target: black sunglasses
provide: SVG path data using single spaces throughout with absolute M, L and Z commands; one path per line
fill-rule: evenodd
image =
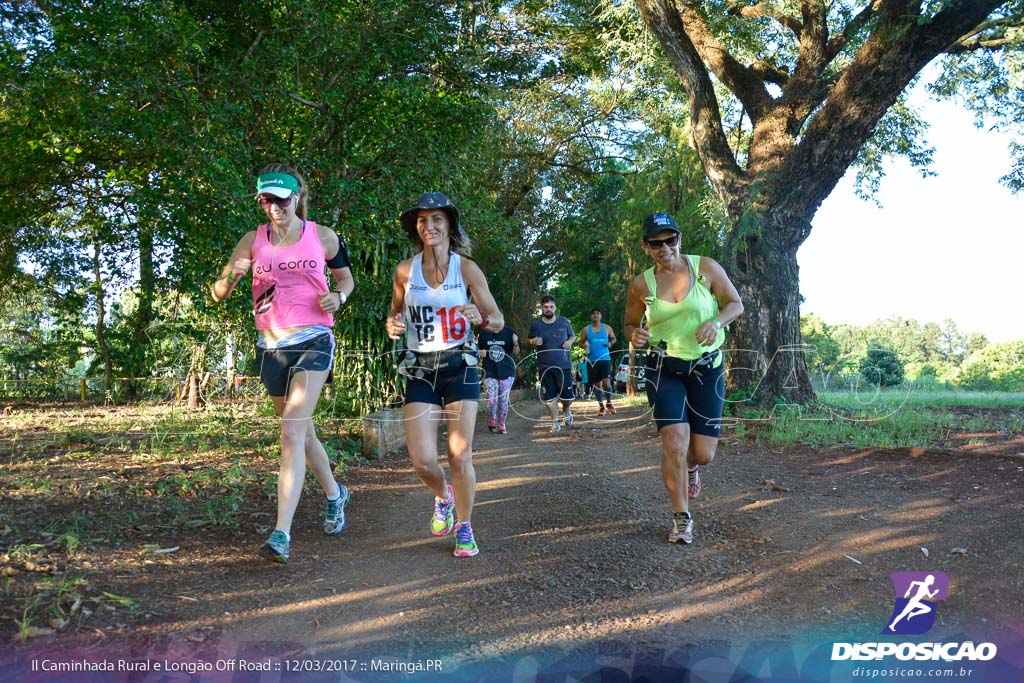
M 268 210 L 272 205 L 276 205 L 281 209 L 288 207 L 292 201 L 294 194 L 284 198 L 274 197 L 276 196 L 266 197 L 262 196 L 257 199 L 261 207 Z
M 663 246 L 668 246 L 669 248 L 673 248 L 679 243 L 679 235 L 678 233 L 660 240 L 654 239 L 645 239 L 646 245 L 653 250 L 659 249 Z

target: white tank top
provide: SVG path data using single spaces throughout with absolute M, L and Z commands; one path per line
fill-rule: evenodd
M 451 252 L 445 280 L 436 289 L 427 285 L 422 272 L 423 255 L 421 251 L 413 257 L 410 276 L 405 286 L 404 319 L 406 324 L 407 348 L 416 352 L 428 352 L 446 350 L 462 345 L 466 341 L 470 328 L 468 320 L 456 309 L 469 303 L 468 291 L 461 272 L 461 255 Z

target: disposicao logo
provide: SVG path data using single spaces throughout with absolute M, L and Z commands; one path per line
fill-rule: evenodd
M 890 575 L 896 595 L 893 611 L 886 627 L 881 634 L 917 635 L 923 634 L 930 630 L 934 623 L 938 601 L 944 600 L 948 597 L 949 579 L 945 573 L 937 571 L 931 572 L 895 572 Z
M 937 571 L 927 572 L 895 572 L 890 575 L 895 592 L 894 608 L 885 628 L 881 631 L 881 635 L 919 635 L 928 632 L 934 624 L 938 602 L 948 599 L 950 581 L 945 573 Z M 945 643 L 929 642 L 918 643 L 902 642 L 833 643 L 832 661 L 851 660 L 881 660 L 892 655 L 902 661 L 914 660 L 921 661 L 989 661 L 997 655 L 996 644 L 966 641 Z

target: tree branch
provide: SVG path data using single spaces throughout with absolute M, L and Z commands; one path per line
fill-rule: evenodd
M 750 65 L 749 71 L 762 81 L 776 84 L 780 86 L 785 86 L 790 77 L 789 72 L 777 65 L 765 60 L 758 60 Z
M 680 17 L 686 34 L 692 39 L 692 43 L 704 64 L 736 95 L 743 105 L 752 121 L 760 119 L 772 102 L 764 86 L 764 82 L 732 56 L 715 37 L 701 14 L 692 1 L 683 3 Z
M 826 60 L 830 63 L 854 37 L 872 20 L 877 16 L 881 4 L 880 0 L 873 0 L 856 16 L 847 23 L 842 32 L 833 38 L 829 43 L 826 49 Z
M 798 20 L 762 3 L 754 5 L 743 6 L 733 0 L 727 1 L 728 13 L 736 16 L 740 16 L 744 18 L 762 18 L 766 17 L 773 18 L 781 25 L 794 33 L 799 41 L 803 27 Z
M 986 40 L 977 39 L 969 41 L 954 43 L 944 51 L 948 54 L 961 54 L 983 50 L 990 50 L 997 51 L 1008 45 L 1013 44 L 1016 40 L 1009 38 L 994 39 Z
M 811 119 L 795 152 L 789 155 L 778 172 L 780 178 L 802 176 L 802 181 L 788 190 L 788 196 L 783 200 L 794 213 L 813 213 L 843 175 L 881 118 L 925 65 L 952 43 L 986 18 L 1003 0 L 963 0 L 936 13 L 929 22 L 920 23 L 904 2 L 883 0 L 881 10 L 884 14 L 885 29 L 874 31 L 836 82 L 821 110 Z M 805 169 L 815 169 L 812 175 Z
M 287 91 L 283 91 L 284 95 L 306 106 L 308 106 L 323 112 L 327 110 L 327 105 L 323 102 L 315 102 L 307 99 L 295 93 Z M 283 92 L 281 91 L 275 91 L 278 92 Z
M 694 142 L 707 176 L 718 194 L 724 199 L 742 194 L 742 187 L 746 184 L 744 174 L 736 161 L 723 130 L 718 103 L 713 85 L 701 59 L 683 24 L 681 16 L 671 0 L 636 0 L 636 4 L 644 22 L 655 34 L 677 72 L 688 95 Z
M 799 54 L 796 67 L 794 71 L 794 77 L 802 79 L 815 78 L 821 74 L 828 62 L 825 58 L 828 40 L 827 11 L 823 0 L 802 0 L 801 7 L 804 29 L 800 36 L 800 43 Z

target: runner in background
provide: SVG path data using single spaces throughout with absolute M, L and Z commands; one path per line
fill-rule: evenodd
M 480 388 L 477 350 L 469 325 L 496 332 L 504 327 L 503 318 L 490 292 L 485 276 L 477 264 L 470 260 L 471 242 L 460 224 L 458 208 L 441 192 L 423 193 L 417 204 L 400 215 L 401 226 L 415 244 L 416 254 L 396 267 L 390 313 L 386 321 L 387 334 L 394 341 L 406 336 L 407 351 L 403 352 L 398 369 L 407 379 L 403 418 L 410 458 L 422 482 L 436 494 L 429 528 L 433 536 L 444 536 L 456 529 L 455 557 L 471 557 L 480 552 L 471 525 L 476 483 L 471 454 Z M 441 418 L 448 421 L 448 459 L 454 485 L 448 483 L 438 460 L 437 439 Z M 453 507 L 458 515 L 458 525 L 454 520 Z
M 744 311 L 739 295 L 721 265 L 709 258 L 680 252 L 680 229 L 669 214 L 657 213 L 645 218 L 642 225 L 642 244 L 655 265 L 633 279 L 628 290 L 624 332 L 636 348 L 648 347 L 646 379 L 646 390 L 662 443 L 662 475 L 675 512 L 668 542 L 688 544 L 693 541 L 693 520 L 689 510 L 689 499 L 697 497 L 702 490 L 698 466 L 710 463 L 717 448 L 725 394 L 724 365 L 720 349 L 725 339 L 724 326 L 736 319 Z M 643 328 L 640 323 L 645 315 L 650 329 Z M 688 469 L 688 485 L 684 485 L 684 474 Z
M 582 386 L 582 398 L 589 400 L 593 394 L 593 388 L 589 381 L 588 370 L 588 364 L 586 358 L 582 358 L 576 365 L 576 374 L 575 378 L 578 385 Z
M 542 315 L 532 323 L 529 334 L 530 344 L 537 348 L 537 365 L 540 382 L 541 401 L 545 403 L 552 421 L 551 431 L 561 432 L 558 404 L 560 399 L 562 405 L 566 427 L 571 427 L 574 420 L 571 408 L 572 403 L 575 398 L 575 388 L 573 378 L 573 367 L 569 351 L 576 338 L 568 319 L 556 315 L 556 301 L 552 295 L 544 295 L 541 300 Z
M 257 360 L 261 379 L 281 420 L 281 462 L 277 487 L 278 498 L 276 528 L 259 550 L 261 557 L 281 564 L 289 560 L 291 526 L 303 486 L 307 462 L 326 497 L 323 531 L 330 535 L 340 534 L 345 526 L 345 509 L 350 491 L 335 481 L 327 455 L 311 419 L 324 384 L 329 381 L 334 359 L 333 315 L 347 300 L 354 288 L 346 245 L 333 230 L 306 220 L 308 191 L 304 178 L 295 169 L 279 163 L 266 166 L 258 176 L 256 198 L 269 222 L 243 235 L 211 290 L 214 300 L 224 302 L 252 268 Z M 336 286 L 329 288 L 324 269 L 329 269 Z
M 599 405 L 598 415 L 603 416 L 606 411 L 610 414 L 615 414 L 615 409 L 612 403 L 612 363 L 610 349 L 618 341 L 611 327 L 601 322 L 602 316 L 600 309 L 594 308 L 591 312 L 591 323 L 582 330 L 579 336 L 580 343 L 587 352 L 588 376 L 596 394 Z
M 478 336 L 478 343 L 483 361 L 484 377 L 483 381 L 488 403 L 489 417 L 488 428 L 491 433 L 507 434 L 506 421 L 509 408 L 509 397 L 516 373 L 516 359 L 520 351 L 518 337 L 507 326 L 498 333 L 483 329 Z

